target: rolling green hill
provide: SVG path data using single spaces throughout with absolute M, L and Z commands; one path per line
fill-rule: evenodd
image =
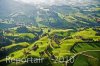
M 51 0 L 25 0 L 0 0 L 0 66 L 2 65 L 3 66 L 100 66 L 100 1 L 98 0 Z M 13 61 L 9 63 L 9 61 L 7 64 L 7 58 L 10 57 L 9 60 L 10 62 L 11 60 Z M 42 59 L 42 62 L 40 63 L 39 64 L 38 60 Z M 30 61 L 30 57 L 32 59 L 33 59 L 34 62 Z M 29 61 L 26 62 L 26 60 L 25 59 L 28 59 Z M 22 59 L 21 62 L 20 63 L 20 59 Z M 22 62 L 24 60 L 25 60 L 25 62 Z M 17 62 L 16 60 L 17 58 Z

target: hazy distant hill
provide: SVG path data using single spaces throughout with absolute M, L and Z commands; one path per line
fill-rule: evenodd
M 98 0 L 94 0 L 96 1 L 90 0 L 92 1 L 88 0 L 91 2 L 87 2 L 86 0 L 81 2 L 82 3 L 77 3 L 79 4 L 74 3 L 74 1 L 71 1 L 75 4 L 71 4 L 73 5 L 67 3 L 63 5 L 54 5 L 50 6 L 44 5 L 34 5 L 33 3 L 33 5 L 21 3 L 18 2 L 18 4 L 16 1 L 12 0 L 8 1 L 10 0 L 0 0 L 0 19 L 5 19 L 3 20 L 8 19 L 10 21 L 12 19 L 14 23 L 25 23 L 26 25 L 31 24 L 35 25 L 36 26 L 47 26 L 57 28 L 71 28 L 76 27 L 91 26 L 95 26 L 100 25 L 100 24 L 99 24 L 95 21 L 97 20 L 95 19 L 100 17 L 100 7 L 99 9 L 100 5 L 99 6 L 100 1 Z

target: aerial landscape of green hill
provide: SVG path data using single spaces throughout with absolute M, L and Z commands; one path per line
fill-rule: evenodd
M 98 0 L 9 0 L 0 0 L 0 66 L 99 66 L 100 64 L 100 1 Z

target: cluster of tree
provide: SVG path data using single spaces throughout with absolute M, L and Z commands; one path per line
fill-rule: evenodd
M 29 32 L 28 28 L 24 27 L 26 26 L 22 26 L 16 29 L 18 30 L 15 30 L 19 33 L 28 33 Z
M 2 59 L 6 57 L 8 53 L 7 52 L 6 48 L 5 47 L 1 47 L 3 48 L 0 48 L 0 59 Z
M 8 38 L 4 36 L 1 36 L 0 39 L 0 47 L 6 46 L 12 44 L 12 41 Z
M 23 53 L 26 57 L 27 56 L 31 54 L 30 51 L 29 51 L 25 49 L 24 48 Z
M 35 44 L 32 48 L 32 50 L 36 51 L 39 47 L 39 46 Z

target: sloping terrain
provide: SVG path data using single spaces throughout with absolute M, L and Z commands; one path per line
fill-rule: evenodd
M 59 2 L 55 0 L 51 4 L 51 0 L 50 1 L 48 0 L 48 3 L 44 2 L 41 5 L 41 1 L 39 0 L 38 4 L 34 4 L 36 0 L 32 1 L 34 0 L 10 0 L 11 1 L 5 0 L 0 0 L 0 65 L 5 66 L 51 66 L 99 66 L 100 64 L 100 1 L 98 0 L 69 0 L 59 0 Z M 29 58 L 34 58 L 35 60 L 33 64 L 31 61 L 18 63 L 20 61 L 18 60 L 14 60 L 15 59 L 26 59 Z M 10 62 L 6 63 L 7 61 L 7 57 L 11 57 L 9 58 L 11 62 L 11 60 L 10 58 L 13 58 L 13 63 L 12 61 L 10 64 Z M 40 63 L 36 62 L 36 60 L 38 60 L 42 58 L 44 62 Z

